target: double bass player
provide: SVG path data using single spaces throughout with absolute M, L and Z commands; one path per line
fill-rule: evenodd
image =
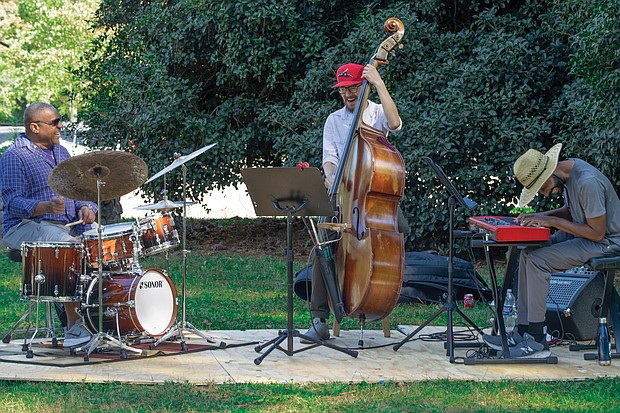
M 331 88 L 337 88 L 344 103 L 342 108 L 330 114 L 325 123 L 323 133 L 323 169 L 325 176 L 325 185 L 328 189 L 332 185 L 336 170 L 342 154 L 346 139 L 354 119 L 354 111 L 361 95 L 362 84 L 365 80 L 374 87 L 379 97 L 380 105 L 368 100 L 363 112 L 362 120 L 366 124 L 386 133 L 396 132 L 402 129 L 402 121 L 399 115 L 398 110 L 377 69 L 371 63 L 365 66 L 353 63 L 348 63 L 339 67 L 336 72 L 337 83 Z M 330 315 L 330 309 L 328 303 L 328 293 L 315 256 L 313 264 L 312 277 L 312 289 L 310 305 L 310 312 L 313 320 L 311 325 L 305 334 L 315 339 L 326 340 L 331 338 L 327 321 Z M 408 233 L 408 224 L 399 207 L 398 212 L 398 230 L 402 233 Z M 307 344 L 312 342 L 301 339 L 301 342 Z

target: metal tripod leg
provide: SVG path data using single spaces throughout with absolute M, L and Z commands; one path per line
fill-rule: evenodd
M 20 318 L 13 327 L 2 339 L 3 343 L 9 343 L 11 340 L 13 335 L 17 332 L 19 327 L 26 321 L 32 312 L 34 308 L 35 302 L 33 301 L 29 301 L 29 307 Z M 30 330 L 27 328 L 26 332 Z
M 97 333 L 86 345 L 72 349 L 72 353 L 79 351 L 85 351 L 84 361 L 89 361 L 89 355 L 100 348 L 120 348 L 120 359 L 127 359 L 127 351 L 142 355 L 146 355 L 145 351 L 127 345 L 120 340 L 106 333 Z
M 201 331 L 197 329 L 190 323 L 186 321 L 180 321 L 169 330 L 165 335 L 161 337 L 154 343 L 150 347 L 150 349 L 154 349 L 160 344 L 165 341 L 178 336 L 181 340 L 180 344 L 183 351 L 187 351 L 187 346 L 184 331 L 192 333 L 206 340 L 210 343 L 217 343 L 217 340 L 213 339 L 214 338 L 208 336 Z M 226 348 L 226 343 L 220 340 L 219 344 L 219 348 Z
M 261 352 L 265 347 L 270 346 L 266 351 L 254 360 L 255 365 L 259 365 L 265 357 L 271 353 L 276 348 L 282 351 L 289 356 L 321 345 L 347 354 L 356 358 L 359 352 L 334 345 L 325 341 L 316 339 L 312 337 L 299 333 L 293 326 L 293 252 L 292 248 L 293 244 L 292 229 L 292 214 L 300 210 L 304 207 L 305 203 L 303 203 L 296 207 L 289 206 L 282 209 L 287 211 L 287 315 L 287 329 L 279 331 L 278 336 L 261 345 L 255 347 L 255 352 Z M 314 343 L 297 350 L 293 350 L 293 341 L 294 337 L 299 337 Z M 279 346 L 285 340 L 287 340 L 287 348 L 285 349 Z

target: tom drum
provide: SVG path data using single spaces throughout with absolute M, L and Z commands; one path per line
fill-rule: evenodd
M 101 260 L 104 268 L 113 270 L 127 268 L 133 259 L 134 255 L 134 245 L 132 242 L 132 236 L 134 232 L 134 223 L 119 223 L 103 226 L 102 229 L 102 253 Z M 99 249 L 98 238 L 98 229 L 93 229 L 88 231 L 84 232 L 83 236 L 87 259 L 91 267 L 98 268 Z
M 71 242 L 23 242 L 22 247 L 22 262 L 23 274 L 21 294 L 24 299 L 38 298 L 44 301 L 54 301 L 65 302 L 80 301 L 76 290 L 82 274 L 84 265 L 82 244 Z
M 148 256 L 162 252 L 179 244 L 179 238 L 178 233 L 175 228 L 175 224 L 171 215 L 167 214 L 158 214 L 152 217 L 147 217 L 139 221 L 140 237 L 143 254 Z

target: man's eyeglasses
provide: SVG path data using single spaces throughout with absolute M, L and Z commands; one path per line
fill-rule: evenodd
M 344 87 L 338 87 L 338 90 L 340 94 L 344 94 L 348 91 L 351 93 L 358 93 L 356 92 L 360 89 L 361 85 L 352 85 L 354 86 Z
M 43 123 L 51 126 L 56 127 L 61 123 L 63 122 L 63 118 L 62 116 L 60 117 L 55 119 L 51 121 L 34 121 L 31 123 Z

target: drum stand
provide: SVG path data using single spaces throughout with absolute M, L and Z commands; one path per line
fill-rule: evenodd
M 129 346 L 122 342 L 120 334 L 118 330 L 118 314 L 116 311 L 118 338 L 111 336 L 103 331 L 103 273 L 103 263 L 102 226 L 98 224 L 98 256 L 97 260 L 98 266 L 98 306 L 99 310 L 98 331 L 86 345 L 71 350 L 72 354 L 77 351 L 85 350 L 84 361 L 89 361 L 89 355 L 101 347 L 116 347 L 120 348 L 120 359 L 127 359 L 127 351 L 143 355 L 146 353 L 142 350 Z M 100 207 L 101 203 L 101 167 L 94 167 L 94 171 L 97 177 L 97 195 L 98 215 L 97 220 L 101 223 L 101 211 Z
M 182 276 L 182 316 L 181 321 L 177 322 L 166 334 L 161 337 L 154 343 L 150 345 L 150 349 L 154 349 L 163 342 L 171 338 L 179 337 L 181 340 L 180 344 L 183 351 L 187 351 L 186 338 L 183 331 L 192 333 L 206 340 L 210 343 L 216 343 L 216 340 L 197 329 L 186 319 L 186 277 L 187 255 L 190 251 L 186 250 L 186 211 L 187 207 L 186 200 L 186 167 L 183 163 L 182 168 L 183 202 L 182 233 L 182 266 L 181 270 Z M 220 341 L 219 348 L 225 348 L 227 343 Z
M 35 328 L 29 340 L 28 337 L 29 327 L 23 330 L 19 330 L 25 334 L 22 350 L 26 352 L 26 358 L 33 358 L 32 344 L 40 330 L 47 333 L 46 337 L 52 339 L 52 347 L 58 347 L 57 339 L 54 326 L 54 322 L 52 312 L 52 302 L 40 299 L 40 285 L 45 282 L 45 276 L 39 273 L 35 276 L 35 280 L 37 287 L 37 294 L 36 299 L 29 299 L 29 307 L 9 332 L 2 339 L 3 343 L 10 343 L 13 333 L 17 332 L 18 327 L 27 320 L 34 310 L 35 314 Z M 40 303 L 45 303 L 45 328 L 39 328 Z

